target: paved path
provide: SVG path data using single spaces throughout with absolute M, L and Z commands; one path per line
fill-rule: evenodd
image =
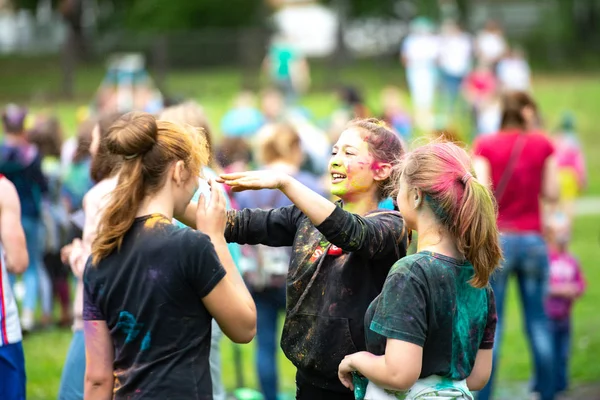
M 576 215 L 596 215 L 600 214 L 600 197 L 583 197 L 577 201 L 575 211 Z

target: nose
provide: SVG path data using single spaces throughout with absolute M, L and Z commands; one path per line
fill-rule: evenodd
M 340 160 L 338 156 L 339 155 L 333 155 L 330 159 L 330 167 L 334 168 L 338 167 L 342 165 Z

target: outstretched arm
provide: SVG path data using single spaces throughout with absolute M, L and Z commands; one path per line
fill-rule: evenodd
M 255 171 L 221 175 L 220 181 L 233 187 L 234 191 L 265 189 L 279 189 L 289 198 L 302 213 L 308 217 L 311 221 L 331 243 L 347 251 L 363 251 L 372 256 L 384 256 L 400 248 L 398 258 L 406 254 L 407 237 L 402 218 L 398 213 L 384 212 L 367 217 L 363 217 L 343 210 L 327 199 L 321 196 L 293 178 L 285 174 L 271 171 Z

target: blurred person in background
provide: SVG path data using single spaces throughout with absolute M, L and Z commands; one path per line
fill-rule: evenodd
M 498 98 L 499 91 L 497 80 L 489 64 L 480 62 L 474 70 L 467 75 L 463 82 L 462 89 L 464 97 L 469 105 L 471 110 L 473 123 L 477 134 L 484 133 L 489 133 L 490 126 L 494 121 L 494 117 L 499 119 Z
M 439 53 L 440 83 L 443 108 L 444 112 L 449 116 L 453 113 L 460 94 L 463 81 L 472 68 L 473 52 L 472 40 L 469 34 L 463 31 L 460 25 L 454 21 L 451 20 L 446 22 L 442 25 L 441 34 L 439 40 Z
M 248 141 L 242 138 L 230 138 L 226 137 L 221 140 L 219 147 L 218 145 L 215 159 L 225 173 L 232 173 L 244 171 L 254 168 L 252 149 Z M 231 187 L 225 186 L 225 189 L 233 204 L 233 208 L 238 209 L 237 204 L 232 196 Z
M 81 209 L 84 196 L 94 185 L 91 175 L 91 165 L 92 159 L 90 149 L 92 138 L 92 132 L 97 123 L 96 119 L 87 119 L 80 124 L 77 131 L 74 154 L 64 170 L 62 193 L 67 209 L 71 213 Z
M 9 280 L 9 274 L 22 274 L 28 266 L 29 262 L 25 235 L 21 222 L 21 212 L 18 194 L 14 185 L 4 176 L 0 175 L 0 226 L 0 311 L 0 372 L 0 398 L 4 400 L 24 400 L 26 396 L 26 376 L 24 355 L 22 345 L 22 334 L 18 312 L 17 303 L 13 294 Z
M 434 32 L 434 25 L 426 18 L 420 17 L 412 21 L 410 27 L 410 32 L 404 40 L 401 50 L 401 61 L 406 70 L 406 77 L 415 115 L 416 124 L 422 129 L 428 130 L 433 125 L 433 109 L 437 77 L 437 68 L 436 64 L 439 54 L 439 41 Z
M 492 72 L 496 70 L 496 65 L 505 54 L 508 48 L 503 31 L 497 21 L 492 20 L 488 20 L 482 30 L 478 34 L 476 38 L 476 53 L 479 64 L 489 65 L 492 69 Z
M 397 132 L 398 132 L 403 140 L 407 142 L 410 138 L 412 133 L 412 123 L 410 114 L 407 110 L 403 98 L 403 94 L 399 88 L 394 86 L 388 86 L 383 89 L 381 93 L 382 115 L 381 119 L 384 121 Z
M 60 305 L 60 315 L 59 326 L 68 327 L 72 322 L 70 293 L 68 281 L 69 270 L 61 260 L 61 250 L 70 240 L 70 222 L 62 195 L 63 172 L 60 158 L 62 143 L 62 129 L 57 117 L 42 114 L 35 117 L 32 128 L 28 131 L 28 139 L 31 143 L 36 145 L 42 158 L 42 170 L 48 183 L 48 192 L 42 201 L 42 216 L 45 233 L 45 246 L 43 258 L 45 268 L 39 270 L 47 272 L 40 275 L 40 289 L 42 302 L 42 325 L 47 326 L 52 322 L 53 306 L 52 301 L 53 297 L 58 297 Z
M 298 94 L 306 91 L 310 83 L 310 72 L 308 62 L 297 47 L 293 44 L 292 40 L 284 34 L 280 33 L 274 37 L 268 50 L 267 55 L 263 63 L 263 68 L 267 72 L 271 82 L 283 94 L 286 104 L 291 105 L 296 101 Z
M 106 141 L 110 127 L 122 115 L 118 113 L 110 113 L 99 118 L 92 131 L 89 152 L 91 157 L 90 172 L 92 179 L 96 183 L 85 195 L 82 202 L 84 220 L 79 222 L 82 235 L 81 239 L 74 239 L 72 243 L 64 248 L 61 253 L 63 260 L 68 262 L 77 281 L 76 292 L 73 307 L 74 322 L 72 327 L 73 335 L 63 368 L 58 396 L 58 400 L 81 400 L 84 395 L 84 382 L 86 362 L 83 326 L 83 283 L 82 278 L 86 263 L 91 253 L 92 244 L 96 237 L 101 214 L 109 200 L 109 196 L 116 186 L 121 159 L 108 152 Z
M 8 105 L 3 112 L 2 121 L 5 135 L 3 141 L 0 145 L 0 174 L 2 174 L 15 185 L 21 206 L 21 220 L 27 242 L 27 249 L 29 256 L 29 264 L 27 270 L 22 274 L 25 290 L 22 306 L 21 325 L 24 332 L 30 332 L 35 326 L 35 313 L 40 287 L 40 274 L 44 274 L 43 268 L 44 234 L 42 219 L 42 196 L 48 192 L 48 186 L 42 170 L 42 158 L 36 146 L 28 142 L 24 125 L 27 114 L 27 109 L 14 105 Z
M 569 251 L 569 245 L 571 238 L 571 225 L 569 217 L 565 213 L 558 212 L 549 217 L 546 226 L 546 236 L 550 251 L 550 267 L 548 296 L 545 302 L 546 311 L 550 319 L 550 324 L 553 341 L 553 349 L 556 359 L 555 382 L 557 394 L 568 390 L 569 363 L 571 350 L 571 334 L 572 330 L 571 315 L 573 302 L 584 294 L 586 283 L 579 262 Z M 537 386 L 537 381 L 534 385 L 536 391 L 540 392 L 543 388 Z
M 255 104 L 256 103 L 254 94 L 248 91 L 239 93 L 235 100 L 232 108 L 228 110 L 221 120 L 220 127 L 224 136 L 229 137 L 240 137 L 247 138 L 252 137 L 265 122 L 265 120 L 262 114 Z
M 544 297 L 546 293 L 549 268 L 548 249 L 542 234 L 542 202 L 557 203 L 559 196 L 556 161 L 552 142 L 545 135 L 529 129 L 530 122 L 535 116 L 538 107 L 530 96 L 522 92 L 513 92 L 503 95 L 501 129 L 497 134 L 482 136 L 474 143 L 475 166 L 479 179 L 493 187 L 499 211 L 498 226 L 502 235 L 501 242 L 505 259 L 501 270 L 496 273 L 491 282 L 497 300 L 498 322 L 494 351 L 494 366 L 499 353 L 503 324 L 504 302 L 508 280 L 513 274 L 517 276 L 529 344 L 533 354 L 534 374 L 542 400 L 553 400 L 555 395 L 555 376 L 556 360 L 553 351 L 549 321 L 544 309 Z M 479 395 L 479 400 L 488 400 L 491 396 L 494 375 Z
M 276 360 L 279 316 L 285 310 L 286 300 L 286 278 L 291 255 L 291 247 L 271 247 L 256 245 L 254 246 L 244 246 L 244 258 L 243 276 L 252 293 L 257 309 L 257 345 L 256 360 L 259 380 L 265 400 L 277 400 L 278 382 L 277 364 Z M 296 179 L 307 187 L 319 194 L 323 193 L 317 177 L 301 170 L 304 158 L 300 136 L 290 124 L 279 123 L 267 125 L 257 133 L 255 142 L 258 168 L 284 173 Z M 292 205 L 292 203 L 281 191 L 264 190 L 240 192 L 235 197 L 240 209 L 258 209 L 269 210 Z
M 336 142 L 348 123 L 355 118 L 365 118 L 369 116 L 370 112 L 365 103 L 364 97 L 362 93 L 356 86 L 347 85 L 339 88 L 337 94 L 339 107 L 332 113 L 329 131 L 329 140 L 332 144 Z
M 560 184 L 561 196 L 561 207 L 568 217 L 572 219 L 574 215 L 574 211 L 575 201 L 585 189 L 587 184 L 587 175 L 585 157 L 577 135 L 574 115 L 569 112 L 565 112 L 561 117 L 560 122 L 553 139 L 555 145 Z
M 194 101 L 187 101 L 187 102 L 167 108 L 161 112 L 159 119 L 183 125 L 188 125 L 199 129 L 201 135 L 206 139 L 208 154 L 208 164 L 200 169 L 202 176 L 199 180 L 199 187 L 191 201 L 197 203 L 202 194 L 207 201 L 210 201 L 211 195 L 211 188 L 208 183 L 208 179 L 216 179 L 221 171 L 214 158 L 213 149 L 213 140 L 209 123 L 202 107 Z M 213 318 L 212 325 L 210 359 L 210 371 L 212 380 L 213 400 L 225 400 L 226 393 L 222 378 L 222 363 L 220 345 L 223 333 L 217 323 Z M 241 255 L 240 246 L 234 243 L 229 243 L 228 248 L 235 265 L 239 267 Z M 231 202 L 223 187 L 219 186 L 216 190 L 222 190 L 225 197 L 227 209 L 231 209 Z M 175 221 L 179 227 L 185 228 L 184 224 L 178 221 Z
M 497 63 L 496 72 L 500 86 L 503 91 L 521 91 L 528 92 L 531 88 L 531 74 L 530 67 L 525 57 L 524 51 L 519 47 L 512 47 L 505 56 Z

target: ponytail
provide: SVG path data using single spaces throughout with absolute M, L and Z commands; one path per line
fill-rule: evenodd
M 456 219 L 456 223 L 452 228 L 458 249 L 473 266 L 476 273 L 470 282 L 475 288 L 483 288 L 488 284 L 491 274 L 498 266 L 502 258 L 502 253 L 499 243 L 499 235 L 496 222 L 496 208 L 491 191 L 472 176 L 464 181 L 465 188 Z
M 470 282 L 472 286 L 479 288 L 486 287 L 492 273 L 499 265 L 502 259 L 502 253 L 499 243 L 499 232 L 497 226 L 497 208 L 492 194 L 489 189 L 480 183 L 473 174 L 470 158 L 466 151 L 453 143 L 443 142 L 434 142 L 417 149 L 406 156 L 402 165 L 402 174 L 408 185 L 418 188 L 423 191 L 426 202 L 432 210 L 438 221 L 453 238 L 460 253 L 473 265 L 475 273 Z

